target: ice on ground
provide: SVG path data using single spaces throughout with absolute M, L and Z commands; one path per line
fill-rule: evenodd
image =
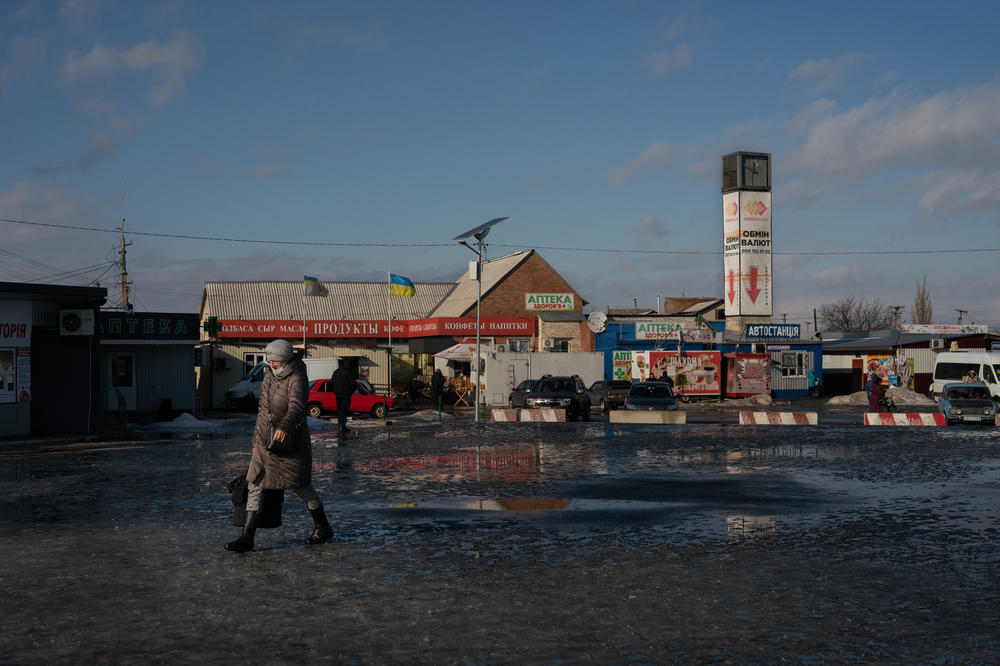
M 426 422 L 439 421 L 439 412 L 435 409 L 426 409 L 424 410 L 419 410 L 406 417 L 407 420 Z M 440 418 L 443 421 L 456 419 L 454 415 L 450 413 L 441 411 Z M 393 418 L 399 418 L 398 416 Z

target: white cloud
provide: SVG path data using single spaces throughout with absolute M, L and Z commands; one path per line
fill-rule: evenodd
M 953 169 L 945 171 L 935 171 L 925 174 L 922 180 L 922 192 L 920 203 L 922 210 L 929 215 L 959 212 L 986 212 L 1000 210 L 1000 170 L 987 171 L 981 170 L 963 170 Z
M 636 157 L 631 160 L 624 166 L 613 170 L 608 179 L 609 183 L 616 186 L 630 182 L 635 179 L 639 172 L 651 167 L 665 166 L 675 159 L 685 149 L 662 142 L 654 142 L 648 146 Z
M 651 73 L 656 76 L 665 76 L 671 73 L 685 68 L 693 62 L 693 54 L 691 48 L 685 43 L 681 43 L 672 48 L 660 51 L 651 54 L 647 57 L 646 64 Z
M 994 79 L 984 84 L 943 91 L 921 101 L 913 101 L 896 94 L 868 100 L 863 104 L 838 114 L 829 114 L 819 119 L 809 132 L 808 138 L 795 159 L 795 168 L 809 169 L 826 178 L 832 178 L 845 182 L 859 182 L 882 170 L 902 168 L 928 168 L 993 169 L 1000 140 L 1000 79 Z
M 847 72 L 869 57 L 862 54 L 846 54 L 839 57 L 805 61 L 789 73 L 789 79 L 804 82 L 815 93 L 831 89 L 837 85 Z
M 661 238 L 665 236 L 669 233 L 669 226 L 664 220 L 652 215 L 645 215 L 636 223 L 635 228 L 638 233 L 645 237 Z
M 90 18 L 98 13 L 98 4 L 93 0 L 64 0 L 59 10 L 60 19 L 64 21 L 71 29 L 78 30 L 82 28 L 84 23 Z
M 46 45 L 44 40 L 37 37 L 15 36 L 8 43 L 8 54 L 7 62 L 0 65 L 0 91 L 5 91 L 7 84 L 17 76 L 29 81 L 32 69 L 44 59 L 46 52 Z
M 197 37 L 185 31 L 180 31 L 173 34 L 168 41 L 160 43 L 155 40 L 138 44 L 126 50 L 112 49 L 97 43 L 88 54 L 80 55 L 71 52 L 57 74 L 56 82 L 63 85 L 73 85 L 99 78 L 108 78 L 122 71 L 141 72 L 150 72 L 153 80 L 148 97 L 153 105 L 163 105 L 181 89 L 188 74 L 201 64 L 201 45 Z

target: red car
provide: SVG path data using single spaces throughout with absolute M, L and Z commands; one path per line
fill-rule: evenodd
M 317 419 L 325 412 L 335 413 L 337 409 L 336 395 L 330 390 L 330 380 L 316 380 L 310 384 L 307 408 L 308 415 Z M 386 397 L 372 393 L 361 393 L 356 391 L 351 398 L 350 413 L 366 413 L 377 418 L 383 418 L 386 413 Z M 390 397 L 388 401 L 388 408 L 392 408 L 394 404 L 394 399 Z M 362 388 L 359 382 L 358 388 Z

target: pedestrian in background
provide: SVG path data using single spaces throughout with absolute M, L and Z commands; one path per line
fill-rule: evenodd
M 337 407 L 338 433 L 341 435 L 347 434 L 348 430 L 346 423 L 350 407 L 351 396 L 353 395 L 355 387 L 355 379 L 353 373 L 341 362 L 332 375 L 331 380 L 331 387 L 335 396 Z
M 434 406 L 440 408 L 444 387 L 444 378 L 440 369 L 435 369 L 435 370 L 432 376 L 431 384 Z
M 291 344 L 279 338 L 265 346 L 265 359 L 272 370 L 266 374 L 261 387 L 258 411 L 252 443 L 252 456 L 246 477 L 248 488 L 245 523 L 241 536 L 225 545 L 226 550 L 241 552 L 253 550 L 256 525 L 262 491 L 266 489 L 292 489 L 306 504 L 314 521 L 315 529 L 305 543 L 311 545 L 322 544 L 329 540 L 333 534 L 320 499 L 311 484 L 312 459 L 310 434 L 306 420 L 306 407 L 308 395 L 307 369 L 300 359 L 294 358 Z
M 882 384 L 880 379 L 877 375 L 872 377 L 871 382 L 871 391 L 869 397 L 869 407 L 871 412 L 880 412 L 881 410 L 879 404 L 886 392 L 886 388 Z

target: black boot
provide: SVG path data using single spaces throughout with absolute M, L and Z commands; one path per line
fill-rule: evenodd
M 323 506 L 321 505 L 315 509 L 309 509 L 315 524 L 315 529 L 311 535 L 306 541 L 306 545 L 317 545 L 325 543 L 333 537 L 333 531 L 327 519 Z
M 225 544 L 225 549 L 231 551 L 241 553 L 253 550 L 254 542 L 254 537 L 258 512 L 256 511 L 247 511 L 246 516 L 246 521 L 241 536 L 235 540 Z

